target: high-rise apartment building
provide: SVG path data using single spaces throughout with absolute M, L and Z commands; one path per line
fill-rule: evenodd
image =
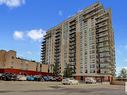
M 49 71 L 52 72 L 52 65 L 54 64 L 58 64 L 59 68 L 58 67 L 58 72 L 59 74 L 63 74 L 63 73 L 66 68 L 68 64 L 73 71 L 73 76 L 75 76 L 79 79 L 85 80 L 84 79 L 86 76 L 101 77 L 109 79 L 109 76 L 111 76 L 115 74 L 115 58 L 114 39 L 114 35 L 112 27 L 112 18 L 111 9 L 105 10 L 103 6 L 103 5 L 98 2 L 85 9 L 73 16 L 69 18 L 60 24 L 48 30 L 43 40 L 42 45 L 42 63 L 45 64 L 49 64 Z

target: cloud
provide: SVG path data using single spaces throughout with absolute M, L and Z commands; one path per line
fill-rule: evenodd
M 33 30 L 21 31 L 14 31 L 13 36 L 14 39 L 17 40 L 23 40 L 28 38 L 35 41 L 39 41 L 40 42 L 43 38 L 46 33 L 46 31 L 42 29 L 31 29 Z
M 58 12 L 59 16 L 63 16 L 63 13 L 60 9 Z
M 13 35 L 14 39 L 17 40 L 23 40 L 24 33 L 19 31 L 15 31 Z
M 33 52 L 31 51 L 27 51 L 28 56 L 29 55 L 33 55 Z
M 41 29 L 38 30 L 34 29 L 35 30 L 28 31 L 27 36 L 31 39 L 35 41 L 41 41 L 46 32 L 45 30 Z
M 25 4 L 25 0 L 0 0 L 0 5 L 5 5 L 10 8 L 13 8 L 18 7 L 24 4 Z

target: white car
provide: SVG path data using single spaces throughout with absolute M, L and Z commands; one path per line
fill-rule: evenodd
M 70 85 L 74 85 L 79 84 L 78 80 L 67 78 L 62 80 L 62 84 L 63 84 L 66 85 L 64 84 Z
M 4 74 L 0 73 L 0 77 Z
M 85 83 L 92 83 L 90 84 L 95 83 L 96 83 L 96 80 L 95 79 L 91 77 L 87 77 L 86 79 L 85 77 Z
M 18 75 L 17 78 L 17 80 L 22 81 L 26 81 L 27 79 L 27 77 L 23 75 Z
M 0 79 L 2 79 L 2 75 L 4 74 L 0 73 Z

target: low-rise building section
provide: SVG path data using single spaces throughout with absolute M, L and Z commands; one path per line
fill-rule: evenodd
M 27 71 L 42 72 L 48 72 L 48 65 L 44 64 L 40 64 L 40 63 L 35 61 L 23 59 L 24 58 L 20 58 L 16 56 L 16 51 L 10 50 L 11 51 L 0 50 L 0 69 L 7 69 L 14 70 L 12 69 L 19 70 Z

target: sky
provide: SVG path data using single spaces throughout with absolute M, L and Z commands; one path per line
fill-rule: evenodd
M 112 16 L 113 30 L 115 35 L 114 40 L 115 38 L 115 43 L 116 63 L 116 69 L 117 73 L 123 67 L 127 68 L 127 0 L 0 0 L 0 50 L 13 50 L 17 51 L 17 56 L 25 58 L 30 60 L 30 59 L 38 61 L 40 61 L 40 56 L 41 42 L 43 37 L 48 29 L 55 26 L 76 13 L 85 8 L 98 1 L 103 4 L 106 9 L 111 8 L 112 10 Z

